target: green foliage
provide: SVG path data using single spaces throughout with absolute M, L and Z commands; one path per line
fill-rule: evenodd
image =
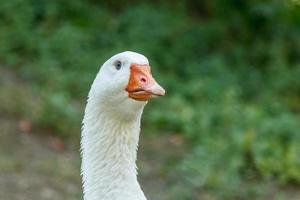
M 144 125 L 153 132 L 164 131 L 183 135 L 190 145 L 189 152 L 176 167 L 177 172 L 183 175 L 182 181 L 192 188 L 204 188 L 219 195 L 221 199 L 246 196 L 256 197 L 261 191 L 236 192 L 240 186 L 252 178 L 263 180 L 273 179 L 282 184 L 300 183 L 300 22 L 300 12 L 298 6 L 288 1 L 241 1 L 235 0 L 199 1 L 166 1 L 160 5 L 148 1 L 129 3 L 122 1 L 98 3 L 94 1 L 61 1 L 12 0 L 3 2 L 0 8 L 0 60 L 15 71 L 28 83 L 39 100 L 36 105 L 39 111 L 34 115 L 30 115 L 28 110 L 22 111 L 33 119 L 36 126 L 50 129 L 60 135 L 67 137 L 78 136 L 81 118 L 87 92 L 100 64 L 111 55 L 124 50 L 132 50 L 146 54 L 154 68 L 154 75 L 167 90 L 167 96 L 154 101 L 147 107 Z M 192 198 L 182 193 L 182 198 Z

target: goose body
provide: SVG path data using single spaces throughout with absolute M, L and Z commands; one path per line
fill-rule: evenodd
M 163 88 L 158 85 L 151 75 L 149 63 L 146 57 L 137 53 L 127 51 L 116 55 L 112 57 L 103 64 L 92 85 L 89 93 L 83 121 L 81 145 L 82 164 L 81 169 L 83 184 L 84 200 L 147 200 L 137 180 L 136 160 L 140 128 L 140 123 L 143 109 L 149 99 L 155 96 L 162 96 L 165 92 Z

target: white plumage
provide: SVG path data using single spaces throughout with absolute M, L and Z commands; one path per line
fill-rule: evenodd
M 149 99 L 154 96 L 160 96 L 164 95 L 164 90 L 155 82 L 150 73 L 145 69 L 150 69 L 148 61 L 146 57 L 137 53 L 127 51 L 116 55 L 112 57 L 103 64 L 92 85 L 89 93 L 83 121 L 81 147 L 82 161 L 82 169 L 84 200 L 146 200 L 144 195 L 137 180 L 136 159 L 140 128 L 140 122 L 143 109 Z

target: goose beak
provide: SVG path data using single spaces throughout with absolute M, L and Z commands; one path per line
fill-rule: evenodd
M 127 86 L 125 90 L 128 92 L 128 96 L 133 99 L 135 100 L 142 101 L 147 101 L 153 97 L 158 96 L 163 96 L 165 95 L 165 91 L 155 80 L 152 76 L 150 66 L 148 65 L 131 64 L 130 69 L 130 75 L 129 80 Z

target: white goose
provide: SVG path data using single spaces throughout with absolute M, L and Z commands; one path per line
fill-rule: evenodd
M 119 54 L 112 57 L 103 64 L 92 85 L 89 93 L 83 121 L 81 145 L 82 163 L 81 169 L 83 180 L 83 184 L 84 200 L 147 200 L 137 180 L 136 159 L 140 128 L 140 122 L 143 109 L 149 99 L 155 96 L 163 96 L 166 90 L 159 86 L 152 76 L 147 58 L 140 54 L 133 52 L 127 51 Z

